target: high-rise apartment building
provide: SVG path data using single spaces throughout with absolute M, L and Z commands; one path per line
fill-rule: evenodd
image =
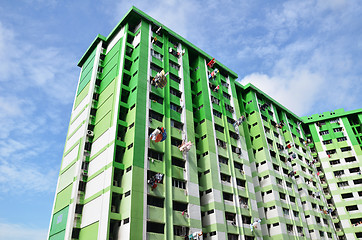
M 340 239 L 362 239 L 362 177 L 361 173 L 362 163 L 362 110 L 344 112 L 342 108 L 335 111 L 318 114 L 303 118 L 306 125 L 307 137 L 314 139 L 311 145 L 312 157 L 318 161 L 316 166 L 321 180 L 324 193 L 327 199 L 328 205 L 333 208 L 332 217 L 336 228 L 337 234 Z
M 98 35 L 81 59 L 78 64 L 81 70 L 66 140 L 49 230 L 48 239 L 168 239 L 336 239 L 361 234 L 351 224 L 359 222 L 358 209 L 362 209 L 360 193 L 355 188 L 341 189 L 343 181 L 333 178 L 333 173 L 341 168 L 352 177 L 340 178 L 348 184 L 358 186 L 361 176 L 355 170 L 361 162 L 361 110 L 347 113 L 335 111 L 335 116 L 300 118 L 251 84 L 244 86 L 237 82 L 235 73 L 189 42 L 141 11 L 133 7 L 107 37 Z M 342 123 L 344 135 L 335 132 L 328 137 L 320 135 L 322 131 L 332 129 L 338 122 Z M 332 169 L 330 160 L 350 161 Z M 334 149 L 338 152 L 329 159 L 326 152 Z M 353 194 L 347 203 L 342 197 Z M 328 140 L 333 144 L 321 144 Z M 346 140 L 339 141 L 344 136 Z

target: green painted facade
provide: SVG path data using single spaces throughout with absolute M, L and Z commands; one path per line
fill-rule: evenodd
M 333 210 L 332 215 L 333 220 L 339 239 L 362 239 L 362 177 L 361 173 L 362 163 L 362 109 L 346 112 L 342 108 L 334 111 L 317 114 L 303 118 L 309 137 L 313 139 L 313 143 L 310 144 L 312 153 L 315 159 L 318 160 L 317 169 L 320 173 L 320 178 L 322 182 L 323 190 L 327 198 L 327 202 Z
M 138 9 L 133 7 L 107 37 L 98 35 L 79 62 L 81 71 L 68 131 L 49 230 L 48 239 L 182 239 L 191 234 L 199 234 L 202 239 L 334 239 L 351 232 L 351 228 L 336 225 L 335 211 L 331 216 L 320 210 L 342 206 L 330 201 L 330 194 L 319 178 L 324 173 L 320 162 L 310 164 L 322 150 L 317 147 L 320 142 L 317 130 L 313 128 L 314 119 L 300 118 L 281 105 L 251 84 L 243 86 L 236 81 L 237 75 L 217 60 L 213 67 L 207 65 L 212 57 Z M 356 111 L 358 117 L 351 120 L 342 112 L 338 112 L 349 135 L 357 156 L 361 156 L 361 113 Z M 161 69 L 168 73 L 166 86 L 161 89 L 151 84 L 151 80 Z M 168 137 L 162 142 L 151 141 L 148 136 L 158 127 L 165 127 Z M 153 190 L 147 181 L 157 173 L 163 174 L 163 179 Z M 183 141 L 192 141 L 192 148 L 187 152 L 180 152 L 179 147 Z M 238 126 L 234 124 L 243 115 L 246 120 Z M 348 216 L 340 214 L 337 221 L 344 221 Z M 282 120 L 285 124 L 282 129 L 275 126 Z M 216 69 L 220 70 L 212 78 L 208 75 Z M 329 137 L 334 139 L 343 136 L 337 133 Z M 287 176 L 291 172 L 295 172 L 295 176 Z

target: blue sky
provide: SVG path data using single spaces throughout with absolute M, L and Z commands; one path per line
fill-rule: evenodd
M 0 8 L 0 121 L 2 126 L 0 130 L 0 238 L 9 240 L 26 239 L 45 239 L 49 223 L 58 173 L 73 101 L 80 69 L 75 65 L 98 33 L 107 36 L 133 4 L 137 7 L 184 37 L 211 55 L 237 73 L 242 84 L 250 82 L 300 116 L 338 109 L 353 110 L 362 107 L 361 87 L 362 83 L 362 4 L 355 0 L 342 0 L 266 1 L 259 0 L 247 1 L 199 1 L 185 0 L 180 3 L 176 1 L 86 1 L 19 0 L 1 2 Z

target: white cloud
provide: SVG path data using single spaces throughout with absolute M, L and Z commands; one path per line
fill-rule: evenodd
M 24 39 L 19 37 L 15 31 L 0 22 L 0 73 L 1 77 L 0 98 L 0 121 L 2 125 L 0 129 L 0 192 L 10 194 L 47 192 L 54 191 L 58 168 L 54 168 L 51 163 L 55 162 L 55 152 L 62 150 L 54 143 L 60 132 L 64 137 L 67 124 L 62 121 L 64 114 L 62 107 L 70 105 L 73 98 L 78 74 L 74 74 L 75 65 L 71 55 L 63 50 L 54 47 L 40 46 L 32 42 L 28 42 Z M 61 158 L 59 153 L 57 161 L 58 164 Z
M 47 229 L 39 229 L 29 225 L 13 224 L 8 223 L 0 222 L 0 233 L 1 239 L 12 240 L 22 240 L 26 239 L 27 240 L 33 240 L 46 239 L 47 233 Z
M 318 90 L 324 82 L 322 77 L 317 74 L 313 74 L 306 69 L 299 69 L 289 73 L 288 76 L 273 76 L 271 77 L 265 74 L 255 73 L 248 75 L 240 81 L 244 85 L 251 83 L 266 93 L 271 97 L 295 113 L 299 115 L 309 111 L 312 106 L 319 100 Z
M 23 161 L 14 161 L 10 162 L 0 159 L 0 192 L 3 193 L 9 193 L 9 192 L 17 194 L 29 193 L 50 192 L 54 191 L 55 185 L 52 184 L 56 182 L 57 175 L 57 171 L 54 169 L 50 169 L 52 170 L 42 168 L 33 164 L 30 164 Z M 15 146 L 24 151 L 25 146 Z
M 74 96 L 73 92 L 68 89 L 75 89 L 75 85 L 77 81 L 77 76 L 74 56 L 72 56 L 68 53 L 54 47 L 46 47 L 37 45 L 34 43 L 30 43 L 20 38 L 15 31 L 8 27 L 6 27 L 0 21 L 0 60 L 2 64 L 0 66 L 1 81 L 5 82 L 5 87 L 10 88 L 13 93 L 17 92 L 26 95 L 26 91 L 35 91 L 35 89 L 41 93 L 47 95 L 49 101 L 65 104 L 70 104 Z

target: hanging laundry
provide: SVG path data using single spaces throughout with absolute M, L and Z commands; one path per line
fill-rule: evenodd
M 219 85 L 217 86 L 212 90 L 215 92 L 217 92 L 219 89 L 220 88 Z
M 157 136 L 161 133 L 161 129 L 159 128 L 155 129 L 150 135 L 149 138 L 154 141 L 156 140 Z
M 290 149 L 293 145 L 291 144 L 287 144 L 286 148 Z
M 270 105 L 266 103 L 264 103 L 264 104 L 260 106 L 260 109 L 263 111 Z
M 281 129 L 284 125 L 284 121 L 282 120 L 280 123 L 276 124 L 276 127 Z
M 208 64 L 207 62 L 207 66 L 211 68 L 212 68 L 215 63 L 215 58 L 213 58 Z
M 185 49 L 184 48 L 181 52 L 177 52 L 177 55 L 178 57 L 182 55 L 182 57 L 185 53 Z
M 163 70 L 156 74 L 156 76 L 151 80 L 151 84 L 155 86 L 157 89 L 158 87 L 162 89 L 167 84 L 167 80 L 166 76 L 170 73 L 165 73 L 164 70 Z
M 185 142 L 184 140 L 180 146 L 179 145 L 179 150 L 182 152 L 187 152 L 191 149 L 192 145 L 192 142 L 190 141 L 186 143 Z
M 245 117 L 243 116 L 241 116 L 238 120 L 234 122 L 233 126 L 235 127 L 238 126 L 245 121 Z
M 163 142 L 167 137 L 166 129 L 162 128 L 161 132 L 162 136 L 162 138 L 160 142 Z
M 188 238 L 190 240 L 197 240 L 202 239 L 203 232 L 202 234 L 201 230 L 200 232 L 196 232 L 189 235 Z
M 210 78 L 208 79 L 210 79 L 214 78 L 219 71 L 216 67 L 216 69 L 210 73 L 208 77 Z
M 157 183 L 160 183 L 161 182 L 163 178 L 163 174 L 159 173 L 157 173 L 148 180 L 148 184 L 151 186 L 152 190 L 156 188 L 157 187 Z
M 157 37 L 153 37 L 151 41 L 152 45 L 153 44 L 157 42 Z
M 294 153 L 292 153 L 291 157 L 292 159 L 296 159 L 297 155 Z
M 254 224 L 250 224 L 250 228 L 253 233 L 254 228 L 253 225 Z
M 193 70 L 196 71 L 200 68 L 198 67 L 197 67 Z
M 163 127 L 159 127 L 156 129 L 151 133 L 149 138 L 154 141 L 156 142 L 160 142 L 164 141 L 167 137 L 166 131 Z
M 160 26 L 156 31 L 156 32 L 154 33 L 159 34 L 162 28 L 162 26 Z

